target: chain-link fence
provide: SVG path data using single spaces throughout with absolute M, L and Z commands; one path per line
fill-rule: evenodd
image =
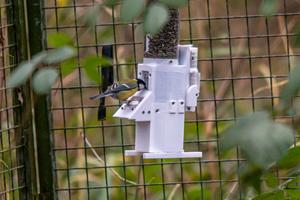
M 97 121 L 98 103 L 90 100 L 90 96 L 101 92 L 101 86 L 90 82 L 86 77 L 82 68 L 82 58 L 91 55 L 101 55 L 102 47 L 106 45 L 113 45 L 114 57 L 113 67 L 116 81 L 135 77 L 137 63 L 141 62 L 144 54 L 144 35 L 141 21 L 137 20 L 129 24 L 121 22 L 119 18 L 119 4 L 112 8 L 106 7 L 101 8 L 94 29 L 88 28 L 83 18 L 94 5 L 102 2 L 93 0 L 49 0 L 41 2 L 34 0 L 29 0 L 27 4 L 29 27 L 31 54 L 50 47 L 47 43 L 46 36 L 58 32 L 66 33 L 74 38 L 78 55 L 75 62 L 76 70 L 67 76 L 61 76 L 51 92 L 51 100 L 44 98 L 33 106 L 35 110 L 37 144 L 39 169 L 36 174 L 41 178 L 36 190 L 57 195 L 59 199 L 241 199 L 245 196 L 238 170 L 244 161 L 238 149 L 224 155 L 219 149 L 219 135 L 238 118 L 246 113 L 266 109 L 273 110 L 275 120 L 297 127 L 297 122 L 291 116 L 277 115 L 274 108 L 278 103 L 280 88 L 286 84 L 289 71 L 295 66 L 299 51 L 292 43 L 296 35 L 300 13 L 298 0 L 279 0 L 277 12 L 268 17 L 261 14 L 259 7 L 261 0 L 189 0 L 188 5 L 180 9 L 180 44 L 192 44 L 199 48 L 199 60 L 198 65 L 201 72 L 201 94 L 198 100 L 197 112 L 186 114 L 185 131 L 185 142 L 184 146 L 186 151 L 203 151 L 203 159 L 176 159 L 144 160 L 139 157 L 124 157 L 124 151 L 134 148 L 134 121 L 122 120 L 111 117 L 121 103 L 111 99 L 106 101 L 107 117 L 104 121 Z M 20 126 L 17 101 L 22 101 L 15 90 L 15 101 L 10 89 L 1 85 L 0 96 L 1 113 L 0 174 L 0 196 L 6 199 L 15 198 L 24 188 L 22 157 L 16 156 L 19 151 L 23 152 L 23 144 L 17 134 Z M 1 52 L 0 75 L 4 78 L 16 62 L 16 47 L 14 37 L 1 43 Z M 5 14 L 13 5 L 11 1 L 7 0 L 1 6 L 1 30 L 2 38 L 7 38 L 8 29 L 15 36 L 13 21 L 9 20 Z M 287 178 L 276 169 L 272 172 L 276 179 L 278 185 Z M 51 144 L 51 157 L 47 153 L 48 149 L 43 147 L 45 140 L 47 145 Z M 32 30 L 40 25 L 33 22 L 40 17 L 41 30 Z M 40 121 L 41 116 L 46 116 L 46 120 Z M 32 40 L 40 40 L 37 46 Z M 43 155 L 48 156 L 49 160 L 43 159 Z M 17 118 L 13 120 L 14 111 Z M 55 177 L 53 183 L 48 181 Z M 39 127 L 46 122 L 47 126 Z M 43 111 L 45 105 L 49 108 Z

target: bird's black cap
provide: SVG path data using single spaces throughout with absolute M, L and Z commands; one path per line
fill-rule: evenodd
M 142 89 L 140 87 L 140 85 L 143 85 L 144 89 L 147 89 L 147 85 L 146 84 L 142 79 L 135 79 L 137 80 L 138 88 L 138 89 Z

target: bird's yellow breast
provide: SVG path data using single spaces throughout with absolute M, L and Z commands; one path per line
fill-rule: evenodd
M 123 101 L 127 100 L 128 98 L 135 94 L 138 90 L 137 88 L 134 89 L 126 91 L 122 91 L 116 94 L 117 95 L 117 99 Z

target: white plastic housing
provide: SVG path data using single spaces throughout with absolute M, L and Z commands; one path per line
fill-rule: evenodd
M 197 67 L 197 58 L 198 50 L 190 45 L 180 45 L 178 49 L 178 59 L 151 59 L 145 58 L 143 63 L 138 65 L 138 77 L 146 82 L 147 90 L 140 91 L 128 99 L 128 102 L 123 104 L 119 110 L 113 115 L 115 117 L 131 119 L 136 121 L 136 129 L 135 150 L 125 152 L 127 156 L 134 156 L 142 153 L 144 158 L 177 158 L 202 157 L 202 152 L 184 152 L 183 146 L 184 142 L 184 116 L 185 111 L 195 111 L 197 104 L 197 99 L 199 95 L 200 81 L 200 74 Z

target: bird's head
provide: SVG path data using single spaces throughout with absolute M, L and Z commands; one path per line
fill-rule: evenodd
M 138 87 L 139 90 L 143 89 L 147 89 L 146 83 L 141 79 L 137 79 L 137 83 Z

